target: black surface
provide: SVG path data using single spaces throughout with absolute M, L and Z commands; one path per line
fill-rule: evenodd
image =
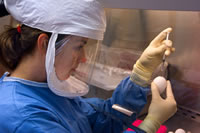
M 0 17 L 3 17 L 9 15 L 9 14 L 6 9 L 3 3 L 3 1 L 0 1 Z
M 166 127 L 167 125 L 168 131 L 172 131 L 174 132 L 178 129 L 180 128 L 185 130 L 186 132 L 190 131 L 192 133 L 200 133 L 200 123 L 188 118 L 183 116 L 179 114 L 177 114 L 175 115 L 165 123 L 164 124 Z

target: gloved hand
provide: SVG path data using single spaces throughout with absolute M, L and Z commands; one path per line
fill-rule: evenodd
M 155 133 L 158 129 L 162 123 L 163 123 L 167 120 L 172 116 L 174 115 L 177 110 L 176 102 L 174 98 L 170 82 L 168 81 L 167 80 L 166 97 L 167 95 L 166 99 L 163 99 L 160 95 L 159 90 L 156 85 L 152 82 L 151 86 L 152 94 L 152 100 L 149 108 L 147 117 L 145 119 L 141 124 L 139 127 L 148 133 Z
M 137 61 L 133 68 L 133 69 L 131 77 L 132 81 L 141 86 L 146 86 L 148 85 L 151 78 L 153 72 L 158 66 L 162 61 L 163 55 L 168 56 L 175 50 L 172 46 L 172 41 L 168 40 L 164 40 L 166 37 L 168 32 L 169 34 L 172 30 L 172 28 L 168 28 L 164 30 L 154 39 L 153 40 L 150 44 L 145 50 L 141 56 Z

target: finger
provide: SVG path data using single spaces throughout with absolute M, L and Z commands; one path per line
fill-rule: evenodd
M 164 30 L 160 33 L 160 34 L 155 37 L 155 39 L 153 39 L 152 44 L 155 45 L 158 43 L 159 43 L 166 38 L 168 32 L 169 34 L 172 30 L 172 28 L 168 28 Z
M 175 52 L 175 48 L 171 48 L 171 51 L 174 52 Z
M 172 53 L 175 52 L 175 48 L 167 48 L 167 50 L 165 52 L 165 56 L 169 57 L 168 56 Z
M 166 46 L 170 48 L 171 46 L 172 48 L 173 44 L 171 40 L 164 40 L 162 43 L 166 45 Z
M 161 98 L 160 95 L 159 90 L 157 86 L 153 81 L 151 84 L 152 98 L 152 99 L 156 99 Z
M 156 47 L 155 53 L 158 54 L 165 54 L 166 58 L 167 57 L 176 50 L 174 49 L 176 48 L 173 48 L 169 47 L 164 44 L 162 45 L 157 48 Z M 169 45 L 171 45 L 170 43 Z
M 167 50 L 169 50 L 164 54 L 167 56 L 168 56 L 173 52 L 175 51 L 175 48 L 173 48 L 173 44 L 171 40 L 164 40 L 163 43 L 167 46 Z
M 168 48 L 165 52 L 165 56 L 167 56 L 167 57 L 171 54 L 171 50 L 169 49 Z
M 174 95 L 173 94 L 171 85 L 170 81 L 167 81 L 167 85 L 166 92 L 167 98 L 173 98 L 174 100 Z
M 172 51 L 172 47 L 173 45 L 171 40 L 164 40 L 163 43 L 167 46 L 167 50 L 165 51 L 165 55 L 168 56 L 170 55 Z
M 155 53 L 156 54 L 164 54 L 164 53 L 167 49 L 168 47 L 166 45 L 162 44 L 162 45 L 156 48 Z

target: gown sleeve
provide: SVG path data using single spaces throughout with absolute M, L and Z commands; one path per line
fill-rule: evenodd
M 117 87 L 113 94 L 111 98 L 104 100 L 96 98 L 85 98 L 81 99 L 82 103 L 80 105 L 84 112 L 87 116 L 91 125 L 93 132 L 98 133 L 120 133 L 124 130 L 123 127 L 123 121 L 129 121 L 130 118 L 123 114 L 111 108 L 113 104 L 117 104 L 121 106 L 130 110 L 134 111 L 136 114 L 131 120 L 132 122 L 136 120 L 137 114 L 139 114 L 147 102 L 147 96 L 150 90 L 150 88 L 145 88 L 138 85 L 134 83 L 130 80 L 130 77 L 128 77 L 121 81 L 121 82 Z M 114 118 L 118 119 L 117 120 L 113 119 Z M 113 117 L 112 119 L 111 116 Z

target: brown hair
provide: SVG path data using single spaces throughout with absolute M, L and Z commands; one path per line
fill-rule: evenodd
M 20 61 L 22 57 L 31 53 L 35 47 L 37 42 L 37 40 L 40 34 L 45 33 L 46 33 L 50 39 L 51 33 L 44 32 L 38 29 L 36 29 L 29 27 L 25 25 L 22 25 L 21 28 L 21 32 L 18 32 L 17 28 L 14 28 L 10 26 L 6 26 L 4 32 L 0 34 L 0 62 L 6 67 L 12 70 L 13 70 L 16 68 Z

